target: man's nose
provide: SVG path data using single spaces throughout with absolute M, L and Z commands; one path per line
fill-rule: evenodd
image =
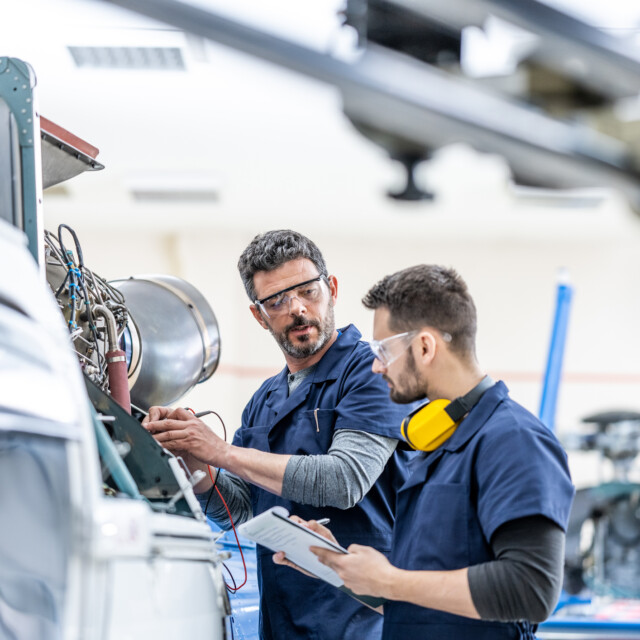
M 294 295 L 289 298 L 289 315 L 303 315 L 306 310 L 306 308 L 304 304 L 298 297 Z
M 380 360 L 376 357 L 375 357 L 372 364 L 372 371 L 375 373 L 379 374 L 383 374 L 386 370 L 386 368 Z

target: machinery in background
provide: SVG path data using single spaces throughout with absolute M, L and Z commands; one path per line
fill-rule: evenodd
M 629 411 L 608 411 L 585 417 L 583 422 L 591 427 L 589 431 L 564 437 L 564 446 L 571 450 L 600 452 L 602 462 L 606 460 L 612 465 L 612 480 L 578 490 L 574 499 L 567 531 L 565 555 L 565 592 L 573 596 L 588 591 L 596 596 L 603 595 L 620 598 L 640 598 L 640 485 L 631 481 L 631 470 L 640 453 L 640 413 Z M 539 414 L 541 421 L 553 431 L 555 424 L 556 406 L 573 291 L 567 270 L 562 268 L 558 274 L 556 304 Z
M 102 166 L 94 159 L 98 151 L 61 128 L 40 120 L 34 104 L 35 75 L 25 62 L 0 57 L 0 270 L 9 276 L 0 281 L 0 510 L 0 637 L 9 640 L 95 640 L 201 638 L 220 640 L 226 637 L 229 603 L 222 572 L 224 556 L 192 490 L 203 474 L 191 476 L 181 460 L 162 448 L 138 421 L 148 404 L 173 402 L 196 383 L 211 377 L 219 358 L 219 338 L 214 314 L 195 288 L 177 278 L 158 276 L 108 283 L 87 268 L 76 233 L 63 225 L 56 236 L 42 231 L 41 187 Z M 155 369 L 166 365 L 179 380 L 167 382 Z M 163 361 L 163 343 L 172 347 Z M 73 238 L 71 248 L 63 234 Z
M 587 589 L 595 595 L 640 599 L 640 485 L 630 479 L 630 472 L 640 453 L 640 413 L 631 411 L 608 411 L 585 417 L 584 422 L 591 427 L 589 432 L 573 436 L 567 443 L 569 447 L 585 451 L 595 451 L 612 464 L 612 480 L 594 486 L 578 490 L 574 501 L 567 534 L 565 565 L 565 590 L 571 594 L 578 594 Z
M 574 499 L 566 535 L 564 587 L 556 613 L 539 627 L 537 635 L 541 640 L 620 640 L 628 638 L 640 638 L 640 485 L 632 479 L 632 468 L 638 460 L 640 449 L 640 413 L 633 411 L 608 411 L 588 416 L 583 420 L 587 427 L 584 431 L 564 437 L 566 449 L 598 452 L 601 456 L 601 481 L 596 485 L 579 489 Z M 604 480 L 605 465 L 610 467 Z
M 563 593 L 556 614 L 540 626 L 539 637 L 545 640 L 560 640 L 596 638 L 600 640 L 640 637 L 640 624 L 635 622 L 640 612 L 640 485 L 631 481 L 631 472 L 640 452 L 640 413 L 628 411 L 609 411 L 586 417 L 583 421 L 590 426 L 589 431 L 564 437 L 564 445 L 570 450 L 593 451 L 601 454 L 601 462 L 608 461 L 613 467 L 612 480 L 577 490 L 572 506 L 566 537 Z M 541 421 L 552 431 L 555 426 L 556 403 L 558 394 L 573 291 L 567 269 L 561 269 L 558 274 L 555 309 L 539 414 Z

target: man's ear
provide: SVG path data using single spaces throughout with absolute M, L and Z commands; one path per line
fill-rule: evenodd
M 333 275 L 328 275 L 327 279 L 329 286 L 330 293 L 334 304 L 336 302 L 338 294 L 338 283 L 337 278 Z
M 420 351 L 418 356 L 423 364 L 430 364 L 434 357 L 436 352 L 436 339 L 433 333 L 429 331 L 422 331 L 419 335 L 419 345 Z
M 259 308 L 255 305 L 251 303 L 250 308 L 252 314 L 256 320 L 264 329 L 268 330 L 268 326 Z

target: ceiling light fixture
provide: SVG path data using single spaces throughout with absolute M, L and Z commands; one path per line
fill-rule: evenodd
M 147 70 L 159 70 L 184 71 L 186 67 L 182 50 L 178 47 L 104 46 L 68 46 L 69 50 L 77 67 L 88 68 Z

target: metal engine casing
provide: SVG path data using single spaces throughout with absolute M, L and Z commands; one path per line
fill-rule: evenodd
M 189 283 L 177 277 L 165 275 L 141 275 L 109 283 L 124 295 L 130 319 L 123 336 L 123 348 L 127 354 L 129 383 L 132 403 L 146 411 L 151 405 L 167 405 L 176 401 L 197 384 L 210 378 L 216 370 L 220 355 L 220 340 L 218 324 L 212 309 L 199 291 Z

